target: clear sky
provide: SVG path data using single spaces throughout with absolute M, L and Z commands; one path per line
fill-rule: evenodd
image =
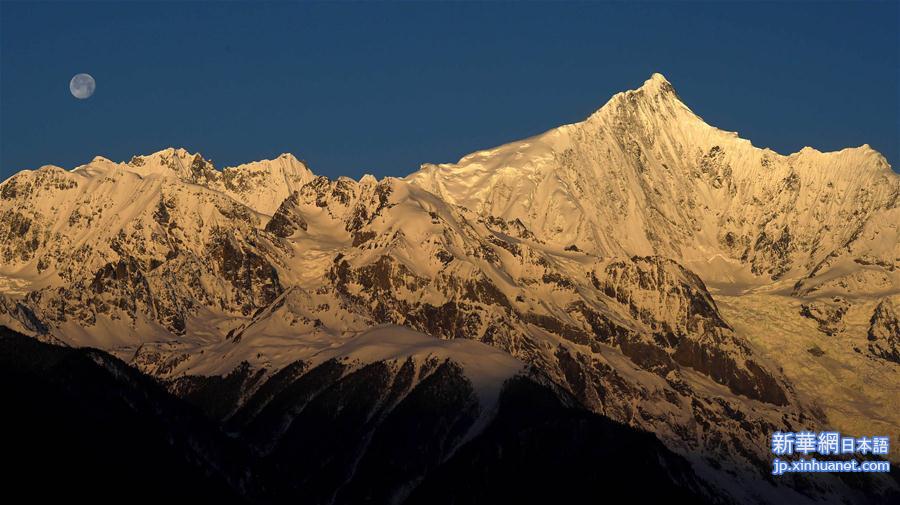
M 683 100 L 709 123 L 786 154 L 807 145 L 826 151 L 868 143 L 885 155 L 896 170 L 900 167 L 900 73 L 897 2 L 795 3 L 728 2 L 724 3 L 413 3 L 379 4 L 61 2 L 0 3 L 0 173 L 4 178 L 21 169 L 50 164 L 71 168 L 100 155 L 119 161 L 174 145 L 202 153 L 221 167 L 291 152 L 309 163 L 314 172 L 330 176 L 406 175 L 424 162 L 454 162 L 463 155 L 585 118 L 616 92 L 637 87 L 656 70 L 671 80 Z M 69 79 L 82 71 L 97 78 L 96 94 L 88 100 L 77 100 L 68 92 Z

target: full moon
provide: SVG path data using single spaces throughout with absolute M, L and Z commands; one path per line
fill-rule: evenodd
M 86 99 L 92 96 L 96 87 L 96 83 L 94 79 L 91 75 L 84 73 L 79 73 L 72 78 L 69 86 L 71 94 L 78 99 Z

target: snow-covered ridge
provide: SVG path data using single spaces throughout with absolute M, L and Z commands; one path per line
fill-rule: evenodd
M 297 361 L 303 361 L 311 368 L 330 360 L 338 360 L 358 366 L 378 362 L 387 362 L 401 365 L 408 360 L 413 360 L 417 366 L 450 361 L 460 366 L 473 387 L 483 408 L 490 411 L 506 380 L 524 371 L 524 363 L 505 352 L 476 341 L 467 339 L 438 339 L 406 327 L 394 325 L 377 325 L 359 332 L 348 332 L 343 335 L 308 335 L 301 339 L 296 335 L 274 333 L 249 335 L 238 343 L 211 349 L 222 359 L 208 360 L 188 347 L 173 347 L 169 344 L 147 344 L 138 351 L 135 363 L 147 373 L 158 374 L 161 362 L 154 360 L 160 353 L 166 355 L 175 349 L 177 366 L 165 376 L 176 377 L 185 373 L 214 376 L 225 375 L 245 360 L 255 367 L 276 371 Z
M 183 148 L 170 147 L 147 155 L 136 155 L 126 162 L 114 162 L 102 156 L 96 156 L 90 163 L 74 168 L 71 172 L 91 177 L 114 177 L 118 173 L 133 173 L 143 178 L 152 177 L 170 178 L 207 187 L 220 192 L 262 214 L 270 215 L 285 198 L 314 177 L 304 163 L 291 154 L 283 153 L 274 159 L 256 161 L 219 170 L 199 153 L 192 153 Z M 56 167 L 43 167 L 39 170 L 52 169 Z

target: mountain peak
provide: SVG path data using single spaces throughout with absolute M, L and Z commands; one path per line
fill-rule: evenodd
M 671 85 L 670 81 L 668 81 L 664 75 L 658 72 L 654 72 L 649 79 L 647 79 L 642 87 L 653 86 L 658 86 L 666 84 Z
M 301 173 L 306 174 L 309 170 L 305 163 L 290 153 L 283 153 L 272 159 L 262 159 L 224 168 L 223 171 L 241 171 L 260 172 L 285 173 L 296 174 Z
M 636 90 L 626 93 L 643 93 L 649 97 L 670 94 L 676 96 L 674 88 L 670 82 L 660 73 L 654 73 L 645 81 L 641 87 Z
M 615 94 L 599 109 L 586 119 L 588 123 L 603 121 L 611 116 L 618 116 L 624 111 L 631 111 L 642 110 L 642 115 L 658 116 L 660 114 L 667 116 L 679 115 L 686 110 L 691 116 L 695 116 L 677 94 L 672 84 L 660 73 L 653 73 L 640 87 Z
M 192 160 L 197 157 L 204 158 L 198 153 L 192 153 L 184 148 L 169 147 L 147 154 L 133 156 L 131 160 L 126 162 L 134 166 L 144 166 L 150 164 L 161 164 L 166 165 L 166 160 Z
M 143 156 L 144 158 L 157 157 L 166 156 L 164 157 L 176 156 L 182 158 L 192 157 L 195 156 L 186 149 L 182 147 L 169 147 Z

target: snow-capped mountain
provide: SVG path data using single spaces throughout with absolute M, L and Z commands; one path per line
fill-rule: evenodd
M 656 73 L 637 90 L 620 93 L 583 122 L 559 127 L 531 138 L 469 155 L 455 164 L 427 165 L 406 179 L 451 202 L 485 215 L 520 220 L 543 241 L 571 245 L 602 256 L 664 255 L 697 270 L 708 283 L 761 284 L 784 278 L 803 279 L 796 288 L 805 292 L 826 288 L 892 292 L 900 285 L 900 233 L 900 181 L 883 157 L 867 145 L 826 154 L 809 148 L 787 156 L 756 147 L 734 134 L 708 125 L 681 102 L 670 82 Z M 853 260 L 875 267 L 862 271 L 852 268 Z
M 640 89 L 618 94 L 583 122 L 560 127 L 529 139 L 472 154 L 453 164 L 429 165 L 405 178 L 330 179 L 316 175 L 291 155 L 220 170 L 202 156 L 171 148 L 119 164 L 100 157 L 71 171 L 49 166 L 18 173 L 0 185 L 0 324 L 49 342 L 101 348 L 162 381 L 177 395 L 197 401 L 212 378 L 222 378 L 229 391 L 210 413 L 228 421 L 265 396 L 265 383 L 301 361 L 306 371 L 338 358 L 351 362 L 337 374 L 344 377 L 377 362 L 395 372 L 408 360 L 418 372 L 430 362 L 454 362 L 474 389 L 481 418 L 462 438 L 469 441 L 490 426 L 503 382 L 532 370 L 562 396 L 612 420 L 656 434 L 669 448 L 686 457 L 712 497 L 723 493 L 734 501 L 789 502 L 878 499 L 897 491 L 896 483 L 876 478 L 863 484 L 817 474 L 812 487 L 804 479 L 768 483 L 768 436 L 778 430 L 831 428 L 858 435 L 899 434 L 900 414 L 890 408 L 900 396 L 900 177 L 868 146 L 826 154 L 808 148 L 786 157 L 706 124 L 681 102 L 670 83 L 656 73 Z

